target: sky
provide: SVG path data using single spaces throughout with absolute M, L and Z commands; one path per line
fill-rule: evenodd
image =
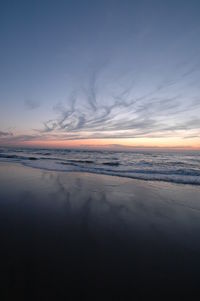
M 0 145 L 60 147 L 109 147 L 113 146 L 128 147 L 200 148 L 200 1 L 195 0 L 156 0 L 103 0 L 99 1 L 43 0 L 20 0 L 16 1 L 2 0 L 0 4 Z

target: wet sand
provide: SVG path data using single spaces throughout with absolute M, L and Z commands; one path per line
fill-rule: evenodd
M 184 294 L 200 294 L 199 284 L 200 272 L 200 187 L 198 186 L 154 182 L 83 173 L 69 173 L 39 170 L 12 163 L 0 163 L 0 235 L 1 239 L 0 258 L 0 273 L 1 277 L 0 288 L 1 300 L 13 300 L 18 297 L 23 300 L 138 300 L 136 296 L 142 297 L 151 295 L 172 296 Z

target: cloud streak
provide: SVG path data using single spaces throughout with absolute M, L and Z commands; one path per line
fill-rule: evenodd
M 172 81 L 164 80 L 153 90 L 138 96 L 134 96 L 134 86 L 128 87 L 121 91 L 116 95 L 107 95 L 108 101 L 103 102 L 98 92 L 98 73 L 94 72 L 90 78 L 87 89 L 83 89 L 82 97 L 84 97 L 84 104 L 74 92 L 70 98 L 68 107 L 58 103 L 54 108 L 57 114 L 57 118 L 46 121 L 43 128 L 39 130 L 39 133 L 51 133 L 65 135 L 67 140 L 80 139 L 118 138 L 169 137 L 177 135 L 180 131 L 185 131 L 185 136 L 194 136 L 193 130 L 198 131 L 200 128 L 200 124 L 197 112 L 200 112 L 200 99 L 196 98 L 188 99 L 180 92 L 179 81 L 171 80 Z M 171 86 L 178 88 L 172 94 L 170 88 Z M 189 74 L 183 73 L 182 76 L 189 76 Z
M 11 132 L 0 131 L 0 138 L 7 137 L 13 137 L 13 133 Z
M 43 128 L 35 129 L 32 134 L 22 135 L 14 135 L 8 132 L 0 132 L 1 141 L 25 142 L 34 141 L 42 141 L 59 140 L 63 141 L 72 140 L 97 139 L 150 138 L 160 138 L 181 137 L 184 139 L 199 138 L 200 134 L 200 121 L 199 117 L 200 111 L 200 99 L 197 94 L 191 95 L 184 95 L 184 88 L 183 79 L 190 77 L 191 72 L 198 72 L 198 66 L 192 69 L 189 64 L 188 71 L 183 67 L 179 77 L 169 79 L 165 77 L 156 83 L 154 88 L 142 93 L 137 88 L 138 84 L 136 80 L 129 81 L 124 88 L 119 89 L 120 84 L 116 83 L 116 91 L 118 92 L 113 93 L 113 89 L 107 90 L 105 95 L 102 96 L 102 78 L 101 73 L 103 68 L 95 69 L 90 75 L 86 86 L 80 88 L 72 92 L 66 103 L 58 102 L 53 108 L 56 117 L 43 122 Z M 38 107 L 39 103 L 30 101 L 26 101 L 27 108 L 32 110 Z

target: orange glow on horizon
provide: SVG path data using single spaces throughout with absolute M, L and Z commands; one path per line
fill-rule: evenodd
M 196 150 L 200 150 L 200 144 L 199 139 L 183 139 L 174 137 L 172 138 L 142 138 L 130 139 L 132 138 L 124 139 L 91 139 L 69 140 L 43 140 L 45 141 L 40 140 L 36 141 L 36 140 L 18 143 L 19 147 L 20 146 L 41 147 L 54 148 L 88 148 L 130 148 L 168 148 L 177 149 L 179 148 L 187 150 L 188 149 Z

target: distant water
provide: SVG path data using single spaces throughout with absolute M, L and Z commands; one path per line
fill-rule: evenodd
M 112 175 L 137 179 L 163 181 L 186 184 L 193 184 L 200 185 L 200 152 L 185 151 L 181 152 L 168 152 L 142 151 L 124 152 L 106 151 L 77 150 L 39 149 L 34 149 L 30 148 L 26 149 L 0 148 L 0 161 L 5 161 L 18 162 L 27 166 L 49 170 L 63 171 L 68 172 L 72 171 L 87 172 L 101 174 Z

